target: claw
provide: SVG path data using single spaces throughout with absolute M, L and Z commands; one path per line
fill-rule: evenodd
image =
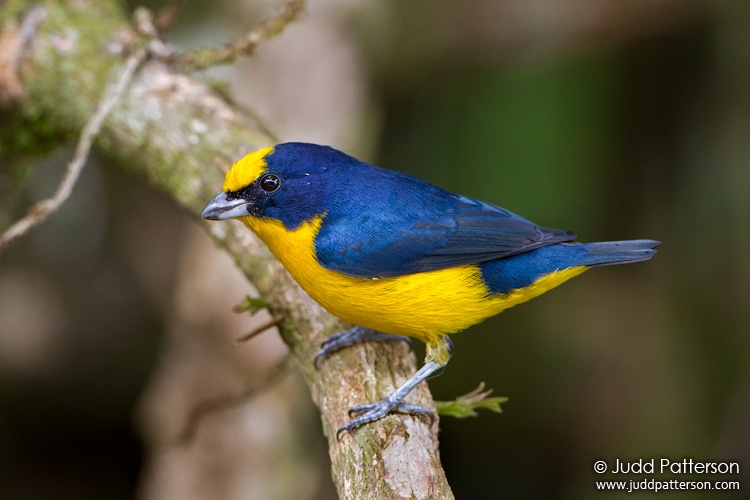
M 403 402 L 404 397 L 420 383 L 445 365 L 432 361 L 426 364 L 416 373 L 383 400 L 376 403 L 353 406 L 349 411 L 349 416 L 354 417 L 337 431 L 337 439 L 341 440 L 341 436 L 345 431 L 351 434 L 358 428 L 366 424 L 380 419 L 391 413 L 406 413 L 414 415 L 426 420 L 430 426 L 435 422 L 435 414 L 422 406 Z
M 401 413 L 404 413 L 416 416 L 424 420 L 426 424 L 430 427 L 434 424 L 435 420 L 435 414 L 428 409 L 419 405 L 408 403 L 401 402 L 396 410 Z
M 384 399 L 376 403 L 356 405 L 350 409 L 348 413 L 351 420 L 337 430 L 337 440 L 341 440 L 341 436 L 346 432 L 353 434 L 355 430 L 364 425 L 378 420 L 391 413 L 405 413 L 418 416 L 431 426 L 435 423 L 435 413 L 419 405 L 404 402 L 403 399 L 418 385 L 444 366 L 447 362 L 452 352 L 452 344 L 448 338 L 444 337 L 437 343 L 428 345 L 428 351 L 427 362 L 413 375 Z M 323 342 L 321 349 L 315 359 L 315 364 L 317 368 L 318 360 L 324 358 L 332 352 L 362 340 L 384 340 L 391 341 L 405 339 L 403 337 L 388 335 L 358 327 L 335 335 Z M 442 355 L 437 359 L 430 355 L 431 349 Z
M 396 335 L 386 334 L 358 326 L 331 336 L 321 343 L 321 347 L 315 357 L 313 363 L 317 370 L 321 361 L 337 351 L 364 341 L 393 342 L 403 341 L 408 342 L 411 346 L 411 338 Z
M 421 406 L 414 404 L 406 403 L 399 401 L 393 402 L 387 398 L 377 403 L 358 405 L 351 408 L 348 413 L 351 418 L 361 413 L 337 430 L 337 439 L 341 440 L 342 433 L 347 432 L 352 435 L 356 429 L 366 424 L 380 419 L 392 413 L 404 413 L 417 416 L 425 421 L 430 426 L 434 425 L 435 417 L 433 412 Z

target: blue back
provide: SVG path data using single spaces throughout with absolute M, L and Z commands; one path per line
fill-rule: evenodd
M 449 192 L 411 176 L 369 165 L 332 148 L 304 143 L 279 144 L 267 158 L 268 170 L 282 177 L 282 187 L 259 204 L 260 215 L 280 219 L 288 229 L 293 230 L 303 222 L 322 215 L 323 222 L 315 241 L 315 248 L 318 260 L 324 267 L 355 277 L 386 277 L 439 269 L 465 264 L 485 262 L 528 252 L 534 249 L 574 239 L 575 234 L 565 231 L 542 228 L 515 214 L 499 207 Z

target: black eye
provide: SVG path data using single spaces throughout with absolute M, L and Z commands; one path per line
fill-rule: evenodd
M 277 175 L 273 174 L 264 174 L 258 181 L 259 185 L 264 192 L 270 193 L 274 192 L 280 188 L 281 184 L 281 179 Z

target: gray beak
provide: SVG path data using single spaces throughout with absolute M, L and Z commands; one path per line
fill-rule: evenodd
M 249 214 L 248 209 L 248 201 L 240 198 L 228 200 L 226 192 L 222 191 L 209 201 L 201 214 L 201 219 L 218 220 L 224 220 L 237 217 L 246 216 Z

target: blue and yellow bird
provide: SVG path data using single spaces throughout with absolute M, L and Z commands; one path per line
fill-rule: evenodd
M 503 208 L 449 192 L 411 176 L 370 165 L 329 147 L 303 143 L 285 143 L 251 153 L 235 163 L 227 173 L 221 192 L 208 203 L 201 216 L 213 220 L 238 218 L 264 242 L 302 288 L 328 311 L 357 327 L 330 337 L 322 347 L 319 358 L 360 340 L 389 338 L 393 335 L 409 336 L 423 341 L 427 345 L 425 366 L 381 402 L 353 407 L 349 413 L 356 416 L 338 431 L 351 431 L 395 411 L 431 416 L 430 411 L 402 400 L 414 387 L 448 362 L 453 348 L 448 337 L 510 307 L 532 299 L 595 266 L 636 262 L 650 259 L 659 243 L 650 239 L 577 244 L 574 232 L 543 228 Z

